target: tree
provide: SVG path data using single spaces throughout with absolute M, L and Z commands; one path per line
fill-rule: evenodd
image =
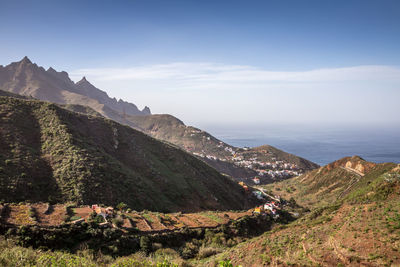
M 145 236 L 141 236 L 140 241 L 140 247 L 142 251 L 144 251 L 147 255 L 151 250 L 152 244 L 149 238 L 150 237 Z
M 288 202 L 289 204 L 289 206 L 294 207 L 298 206 L 297 205 L 297 204 L 294 198 L 292 197 L 291 197 Z
M 127 208 L 129 206 L 123 202 L 120 202 L 116 207 L 117 209 L 121 211 Z

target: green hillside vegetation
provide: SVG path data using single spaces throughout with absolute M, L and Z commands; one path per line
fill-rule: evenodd
M 225 143 L 206 132 L 191 126 L 187 126 L 180 120 L 168 114 L 157 114 L 155 115 L 128 115 L 124 116 L 125 122 L 135 128 L 148 134 L 153 137 L 173 144 L 189 152 L 198 154 L 214 156 L 225 161 L 207 159 L 206 157 L 200 158 L 208 164 L 225 174 L 229 175 L 240 180 L 244 178 L 252 178 L 259 174 L 254 170 L 233 164 L 232 157 L 232 153 L 226 149 L 234 150 L 236 155 L 242 157 L 246 160 L 250 160 L 255 157 L 264 162 L 284 161 L 288 163 L 295 164 L 302 170 L 311 170 L 319 167 L 318 165 L 305 159 L 283 151 L 268 145 L 252 148 L 245 149 L 232 146 Z
M 376 164 L 366 161 L 359 157 L 355 156 L 353 157 L 347 157 L 339 160 L 320 168 L 291 179 L 264 186 L 265 189 L 275 195 L 280 195 L 286 199 L 294 198 L 300 204 L 307 207 L 321 206 L 326 205 L 346 196 L 351 190 L 361 185 L 370 179 L 374 179 L 378 175 L 388 170 L 387 164 Z M 349 167 L 351 165 L 365 171 L 365 173 L 363 177 L 349 169 L 345 169 L 346 163 Z
M 296 164 L 303 169 L 314 169 L 320 166 L 309 161 L 271 146 L 266 145 L 245 150 L 228 145 L 222 142 L 206 132 L 191 126 L 187 126 L 180 120 L 170 115 L 164 114 L 155 114 L 157 115 L 135 116 L 125 116 L 126 120 L 131 122 L 141 130 L 156 138 L 175 144 L 192 152 L 203 153 L 216 156 L 222 158 L 231 156 L 230 152 L 223 149 L 226 147 L 232 148 L 246 158 L 251 158 L 256 154 L 259 159 L 263 161 L 272 161 L 273 158 Z
M 400 260 L 400 166 L 392 163 L 385 163 L 372 168 L 360 181 L 357 185 L 351 188 L 346 196 L 328 204 L 318 205 L 310 213 L 290 224 L 278 227 L 264 234 L 208 259 L 203 265 L 225 259 L 231 259 L 235 265 L 241 264 L 245 266 L 263 266 L 267 265 L 280 266 L 399 266 Z M 319 198 L 323 200 L 323 194 Z M 325 199 L 323 203 L 329 203 Z M 332 197 L 328 194 L 328 199 Z
M 345 196 L 328 204 L 311 207 L 311 212 L 288 224 L 271 223 L 272 229 L 267 227 L 266 232 L 256 237 L 248 239 L 237 236 L 233 238 L 229 227 L 222 227 L 220 232 L 205 230 L 202 238 L 197 237 L 187 241 L 181 248 L 171 248 L 149 239 L 159 237 L 140 237 L 140 245 L 141 251 L 125 256 L 113 258 L 84 246 L 73 254 L 57 251 L 56 252 L 20 247 L 12 240 L 0 240 L 0 265 L 8 266 L 18 264 L 26 266 L 45 265 L 51 263 L 57 266 L 165 266 L 213 266 L 231 266 L 227 265 L 230 261 L 233 266 L 373 266 L 399 266 L 400 259 L 400 165 L 389 163 L 372 166 L 365 175 Z M 230 225 L 237 228 L 246 236 L 246 232 L 257 227 L 243 228 L 242 224 L 252 226 L 253 221 L 264 217 L 247 217 Z M 321 171 L 330 176 L 335 170 L 336 162 Z M 115 233 L 103 229 L 103 233 L 110 241 Z M 355 161 L 359 162 L 359 158 L 346 158 L 340 162 Z M 261 224 L 267 226 L 268 222 Z
M 103 117 L 100 113 L 91 108 L 87 106 L 75 104 L 65 104 L 66 105 L 60 105 L 64 108 L 74 112 L 85 114 L 90 116 Z
M 188 150 L 194 152 L 200 152 L 204 151 L 209 154 L 219 155 L 221 157 L 230 155 L 230 153 L 218 147 L 220 140 L 201 130 L 191 126 L 187 126 L 180 120 L 168 114 L 155 114 L 157 115 L 135 116 L 125 116 L 126 120 L 130 121 L 143 131 L 158 139 L 170 142 Z
M 12 97 L 22 99 L 33 99 L 28 97 L 27 96 L 23 96 L 18 94 L 16 94 L 9 92 L 1 90 L 0 91 L 0 96 Z
M 315 169 L 319 167 L 319 165 L 298 156 L 288 153 L 269 145 L 262 145 L 262 146 L 251 148 L 248 152 L 247 150 L 247 154 L 252 155 L 250 154 L 258 153 L 259 160 L 260 159 L 264 161 L 271 161 L 272 158 L 274 158 L 295 164 L 301 168 L 307 170 L 311 170 Z M 268 151 L 268 153 L 263 153 L 263 151 Z
M 81 105 L 75 104 L 60 104 L 60 106 L 71 111 L 88 115 L 102 117 L 102 115 L 93 109 L 88 106 Z M 0 91 L 0 96 L 12 97 L 21 99 L 30 100 L 35 100 L 34 98 L 21 95 L 1 90 Z
M 80 204 L 88 204 L 99 203 L 113 205 L 124 202 L 133 209 L 140 210 L 147 209 L 157 211 L 193 211 L 209 209 L 240 209 L 245 208 L 246 199 L 241 187 L 212 168 L 181 150 L 156 140 L 142 133 L 104 118 L 88 116 L 68 111 L 54 104 L 32 100 L 24 100 L 8 97 L 0 97 L 0 199 L 7 202 L 32 201 L 66 202 L 71 201 Z
M 169 249 L 160 250 L 159 252 L 147 257 L 145 253 L 139 252 L 128 257 L 124 257 L 114 258 L 111 256 L 99 254 L 94 256 L 93 252 L 87 249 L 81 250 L 76 254 L 60 251 L 54 251 L 56 252 L 21 247 L 15 245 L 13 241 L 0 239 L 0 248 L 2 252 L 0 255 L 0 266 L 76 266 L 95 267 L 99 266 L 122 267 L 128 266 L 135 267 L 175 267 L 182 266 L 183 260 L 179 258 L 179 254 L 173 250 Z

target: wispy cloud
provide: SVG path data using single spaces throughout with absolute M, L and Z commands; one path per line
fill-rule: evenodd
M 335 121 L 354 122 L 383 121 L 400 122 L 396 114 L 400 113 L 400 109 L 397 102 L 400 96 L 400 67 L 377 65 L 319 69 L 304 71 L 271 71 L 251 66 L 208 63 L 178 62 L 177 63 L 150 65 L 125 68 L 101 68 L 81 69 L 72 72 L 72 79 L 77 80 L 84 75 L 98 87 L 106 91 L 111 95 L 131 101 L 141 106 L 150 105 L 157 113 L 170 113 L 190 122 L 209 120 L 220 121 L 273 121 Z
M 276 85 L 278 83 L 319 83 L 338 82 L 361 81 L 371 81 L 400 82 L 400 68 L 389 66 L 381 66 L 377 65 L 319 69 L 306 71 L 271 71 L 244 65 L 228 65 L 212 63 L 172 63 L 168 64 L 163 64 L 133 67 L 129 68 L 104 68 L 82 69 L 71 72 L 73 77 L 77 77 L 85 75 L 96 81 L 152 81 L 156 83 L 160 81 L 169 81 L 163 84 L 168 87 L 178 88 L 182 87 L 199 88 L 208 88 L 210 84 L 214 85 L 216 90 L 226 88 L 237 87 L 238 84 L 242 86 L 245 85 L 253 86 L 254 84 L 267 86 L 270 84 Z

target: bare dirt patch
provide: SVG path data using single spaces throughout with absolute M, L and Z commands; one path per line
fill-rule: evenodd
M 67 214 L 66 215 L 66 210 L 64 205 L 56 204 L 58 205 L 52 205 L 48 206 L 48 204 L 42 203 L 38 203 L 36 204 L 32 204 L 32 207 L 34 207 L 36 211 L 36 215 L 38 220 L 38 224 L 40 225 L 47 226 L 58 225 L 64 222 Z
M 76 217 L 77 217 L 85 219 L 87 221 L 90 215 L 93 211 L 89 206 L 85 206 L 83 207 L 73 208 L 75 218 Z

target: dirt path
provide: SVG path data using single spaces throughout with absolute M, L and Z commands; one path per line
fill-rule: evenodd
M 338 195 L 337 199 L 339 199 L 345 195 L 354 185 L 360 181 L 361 177 L 359 176 L 356 177 L 358 178 L 355 178 L 350 181 L 350 185 Z
M 336 245 L 336 243 L 334 237 L 331 236 L 329 239 L 329 243 L 332 247 L 333 248 L 336 255 L 342 262 L 343 263 L 346 265 L 350 264 L 350 262 L 349 258 L 340 251 Z
M 336 244 L 337 243 L 334 237 L 332 235 L 329 239 L 329 243 L 332 247 L 333 248 L 336 255 L 341 261 L 347 265 L 351 265 L 351 256 L 346 255 L 340 251 Z M 358 261 L 357 265 L 358 264 L 360 266 L 378 266 L 374 264 L 369 262 L 368 263 L 368 259 L 361 257 L 359 256 L 361 255 L 357 255 Z
M 348 171 L 353 173 L 362 177 L 366 175 L 365 174 L 359 171 L 349 167 L 345 167 L 341 166 L 339 167 L 341 168 Z
M 308 253 L 306 246 L 306 245 L 303 241 L 302 243 L 302 247 L 305 254 L 306 256 L 307 254 L 308 259 L 312 262 L 319 266 L 322 266 L 323 264 L 317 260 L 313 257 L 312 257 L 310 253 Z

